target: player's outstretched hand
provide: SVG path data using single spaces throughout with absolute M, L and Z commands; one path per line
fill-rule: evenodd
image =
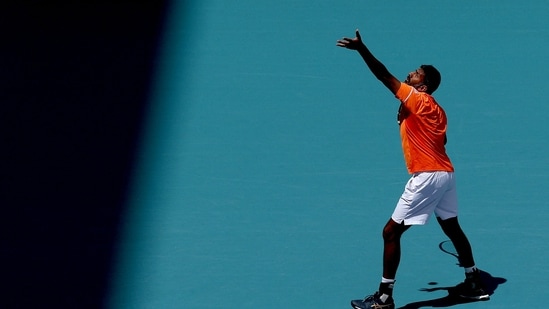
M 342 47 L 353 50 L 357 50 L 363 44 L 358 28 L 356 31 L 356 37 L 354 38 L 349 38 L 345 37 L 342 39 L 338 40 L 336 45 Z

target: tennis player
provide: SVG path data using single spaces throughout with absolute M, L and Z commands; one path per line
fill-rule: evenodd
M 383 229 L 384 250 L 383 255 L 383 273 L 378 291 L 362 300 L 353 300 L 350 305 L 357 309 L 365 308 L 394 309 L 393 289 L 401 254 L 400 238 L 413 225 L 424 225 L 434 212 L 443 231 L 453 243 L 459 256 L 460 264 L 465 268 L 465 280 L 456 287 L 460 297 L 479 300 L 489 299 L 489 295 L 485 291 L 473 257 L 471 246 L 458 221 L 458 208 L 454 168 L 445 150 L 447 121 L 445 112 L 432 95 L 442 81 L 439 71 L 431 65 L 422 65 L 408 75 L 403 83 L 392 75 L 380 61 L 376 59 L 362 41 L 359 31 L 356 29 L 356 38 L 345 37 L 337 41 L 337 46 L 357 51 L 373 74 L 380 81 L 393 93 L 400 102 L 399 112 L 397 118 L 399 125 L 403 151 L 407 169 L 411 177 L 408 181 L 391 217 Z

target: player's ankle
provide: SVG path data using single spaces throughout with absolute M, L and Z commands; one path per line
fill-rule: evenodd
M 389 297 L 390 298 L 391 296 L 392 298 L 395 281 L 394 279 L 390 279 L 382 278 L 382 281 L 379 286 L 379 294 L 381 295 L 380 298 L 384 296 L 385 295 Z M 381 299 L 385 302 L 385 297 Z

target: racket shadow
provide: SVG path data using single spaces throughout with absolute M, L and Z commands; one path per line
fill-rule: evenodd
M 443 297 L 415 302 L 404 305 L 398 309 L 415 309 L 427 307 L 447 307 L 474 302 L 483 301 L 487 300 L 473 300 L 460 297 L 457 292 L 457 284 L 456 286 L 446 287 L 423 288 L 419 291 L 429 292 L 428 293 L 442 290 L 447 291 L 447 295 Z M 480 270 L 481 276 L 484 286 L 485 291 L 491 296 L 494 294 L 499 285 L 505 283 L 507 279 L 499 277 L 495 277 L 486 271 Z M 453 248 L 450 241 L 444 241 L 439 244 L 439 248 L 445 253 L 452 255 L 458 260 L 457 265 L 460 265 L 459 261 L 459 257 Z

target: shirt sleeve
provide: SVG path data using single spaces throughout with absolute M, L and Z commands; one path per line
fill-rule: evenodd
M 411 96 L 415 89 L 411 86 L 408 85 L 404 83 L 401 83 L 401 85 L 395 96 L 398 99 L 403 103 L 405 104 Z

